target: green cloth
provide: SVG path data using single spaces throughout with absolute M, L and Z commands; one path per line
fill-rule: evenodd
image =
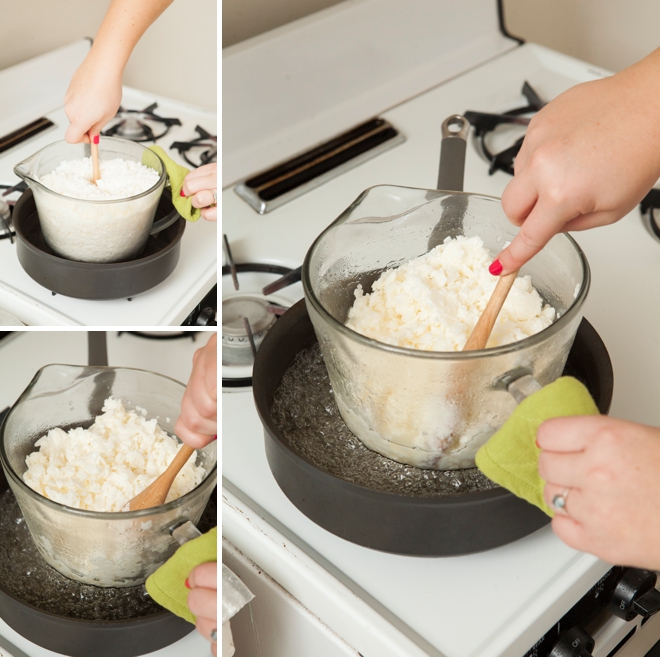
M 173 556 L 152 574 L 146 581 L 146 589 L 149 594 L 157 603 L 195 625 L 196 619 L 187 606 L 187 598 L 190 591 L 185 585 L 186 580 L 193 569 L 202 563 L 217 561 L 217 526 L 205 534 L 182 545 Z
M 193 208 L 190 198 L 180 196 L 185 176 L 189 173 L 190 170 L 180 165 L 170 158 L 161 147 L 154 145 L 148 148 L 158 155 L 164 163 L 169 178 L 172 195 L 172 203 L 182 217 L 188 221 L 195 222 L 201 217 L 201 208 Z
M 599 414 L 598 408 L 584 385 L 572 377 L 562 377 L 523 400 L 498 432 L 491 437 L 486 444 L 481 447 L 476 456 L 476 465 L 488 478 L 516 495 L 541 508 L 545 513 L 552 517 L 555 513 L 544 503 L 543 490 L 545 483 L 538 473 L 538 458 L 541 450 L 535 444 L 537 431 L 542 422 L 553 417 L 588 415 Z

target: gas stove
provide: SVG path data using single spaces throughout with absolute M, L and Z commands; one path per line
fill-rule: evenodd
M 607 71 L 535 44 L 522 44 L 499 29 L 501 8 L 490 0 L 455 3 L 419 0 L 403 5 L 392 0 L 369 0 L 342 4 L 224 51 L 225 133 L 223 160 L 223 225 L 236 266 L 254 262 L 284 271 L 298 269 L 314 239 L 369 186 L 388 184 L 433 189 L 437 180 L 442 120 L 468 111 L 500 115 L 531 106 L 528 83 L 536 106 L 520 111 L 484 139 L 491 156 L 510 148 L 524 133 L 526 121 L 539 106 L 573 85 L 609 75 Z M 620 571 L 590 555 L 570 549 L 547 526 L 518 541 L 480 554 L 443 558 L 418 558 L 384 553 L 355 545 L 322 529 L 297 510 L 278 487 L 265 457 L 263 428 L 249 386 L 250 364 L 234 377 L 241 385 L 226 384 L 223 356 L 223 529 L 227 562 L 256 584 L 256 572 L 266 572 L 317 623 L 318 635 L 327 637 L 328 655 L 423 657 L 512 657 L 549 654 L 549 637 L 563 619 L 564 630 L 590 598 L 603 597 Z M 660 351 L 653 349 L 660 313 L 646 282 L 660 278 L 659 245 L 638 207 L 617 224 L 572 235 L 587 255 L 593 280 L 584 313 L 607 347 L 613 364 L 615 387 L 610 415 L 659 426 L 660 414 L 655 398 L 660 381 Z M 659 617 L 629 621 L 611 616 L 601 624 L 584 618 L 575 622 L 596 639 L 593 647 L 580 635 L 567 637 L 592 655 L 643 655 L 660 637 Z M 474 127 L 467 152 L 464 190 L 500 197 L 511 176 L 500 166 L 493 166 Z M 344 137 L 374 118 L 391 126 L 398 135 L 395 145 L 334 162 L 356 142 Z M 272 656 L 292 655 L 292 635 L 280 627 L 270 638 Z M 299 283 L 286 289 L 288 306 L 303 296 Z M 263 197 L 274 179 L 281 186 L 279 199 Z M 223 277 L 223 300 L 235 293 L 228 275 Z M 255 606 L 252 634 L 265 631 Z M 257 280 L 250 291 L 258 296 L 269 280 Z M 288 653 L 277 638 L 288 637 Z
M 0 310 L 27 325 L 129 326 L 210 325 L 215 322 L 217 265 L 217 224 L 201 220 L 187 226 L 181 240 L 179 260 L 173 272 L 159 284 L 133 297 L 102 301 L 78 299 L 55 293 L 34 281 L 24 270 L 18 260 L 14 240 L 10 231 L 7 203 L 14 204 L 24 188 L 21 184 L 14 192 L 4 193 L 22 183 L 13 172 L 14 165 L 45 146 L 62 139 L 69 123 L 63 108 L 63 98 L 72 74 L 89 50 L 89 40 L 83 40 L 4 70 L 0 72 L 0 82 L 5 93 L 0 118 L 0 271 Z M 124 86 L 121 110 L 102 132 L 150 144 L 157 143 L 177 162 L 189 168 L 216 161 L 216 113 Z

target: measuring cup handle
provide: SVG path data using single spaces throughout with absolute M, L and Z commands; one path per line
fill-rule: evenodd
M 151 228 L 150 235 L 153 235 L 167 228 L 174 223 L 179 219 L 180 215 L 176 209 L 169 213 L 169 214 L 153 223 Z
M 188 520 L 179 524 L 174 527 L 170 528 L 170 533 L 180 545 L 182 545 L 187 542 L 201 536 L 202 534 L 197 528 L 192 521 Z
M 506 390 L 515 400 L 519 404 L 525 399 L 542 388 L 542 386 L 533 376 L 531 369 L 524 367 L 520 367 L 505 374 L 498 378 L 493 387 L 499 390 Z

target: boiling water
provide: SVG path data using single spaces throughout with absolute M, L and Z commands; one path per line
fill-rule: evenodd
M 5 589 L 23 602 L 33 605 L 41 610 L 74 619 L 104 621 L 126 621 L 152 615 L 163 611 L 162 607 L 151 599 L 144 585 L 121 588 L 100 588 L 68 579 L 49 566 L 40 555 L 33 542 L 29 531 L 11 490 L 7 489 L 0 497 L 0 581 Z M 216 505 L 213 495 L 197 527 L 204 533 L 216 524 Z
M 316 344 L 300 352 L 284 375 L 274 396 L 271 411 L 273 421 L 296 452 L 317 467 L 340 478 L 378 491 L 415 496 L 454 496 L 498 487 L 476 468 L 446 471 L 423 469 L 396 462 L 366 448 L 360 440 L 352 434 L 339 414 L 319 346 Z

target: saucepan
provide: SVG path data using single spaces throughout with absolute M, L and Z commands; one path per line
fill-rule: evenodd
M 558 234 L 520 272 L 529 277 L 545 303 L 555 308 L 557 319 L 542 331 L 510 344 L 468 352 L 423 351 L 385 344 L 358 333 L 345 325 L 358 285 L 367 293 L 380 273 L 428 252 L 448 237 L 479 236 L 493 257 L 519 232 L 508 220 L 497 197 L 462 192 L 463 167 L 468 123 L 458 114 L 444 121 L 439 182 L 436 190 L 384 185 L 368 188 L 314 241 L 304 261 L 302 275 L 307 309 L 322 352 L 339 411 L 347 426 L 366 446 L 394 460 L 419 467 L 446 470 L 474 467 L 475 453 L 503 424 L 517 404 L 511 385 L 524 377 L 536 380 L 532 387 L 548 384 L 561 375 L 582 317 L 590 282 L 589 266 L 582 250 L 569 234 Z

